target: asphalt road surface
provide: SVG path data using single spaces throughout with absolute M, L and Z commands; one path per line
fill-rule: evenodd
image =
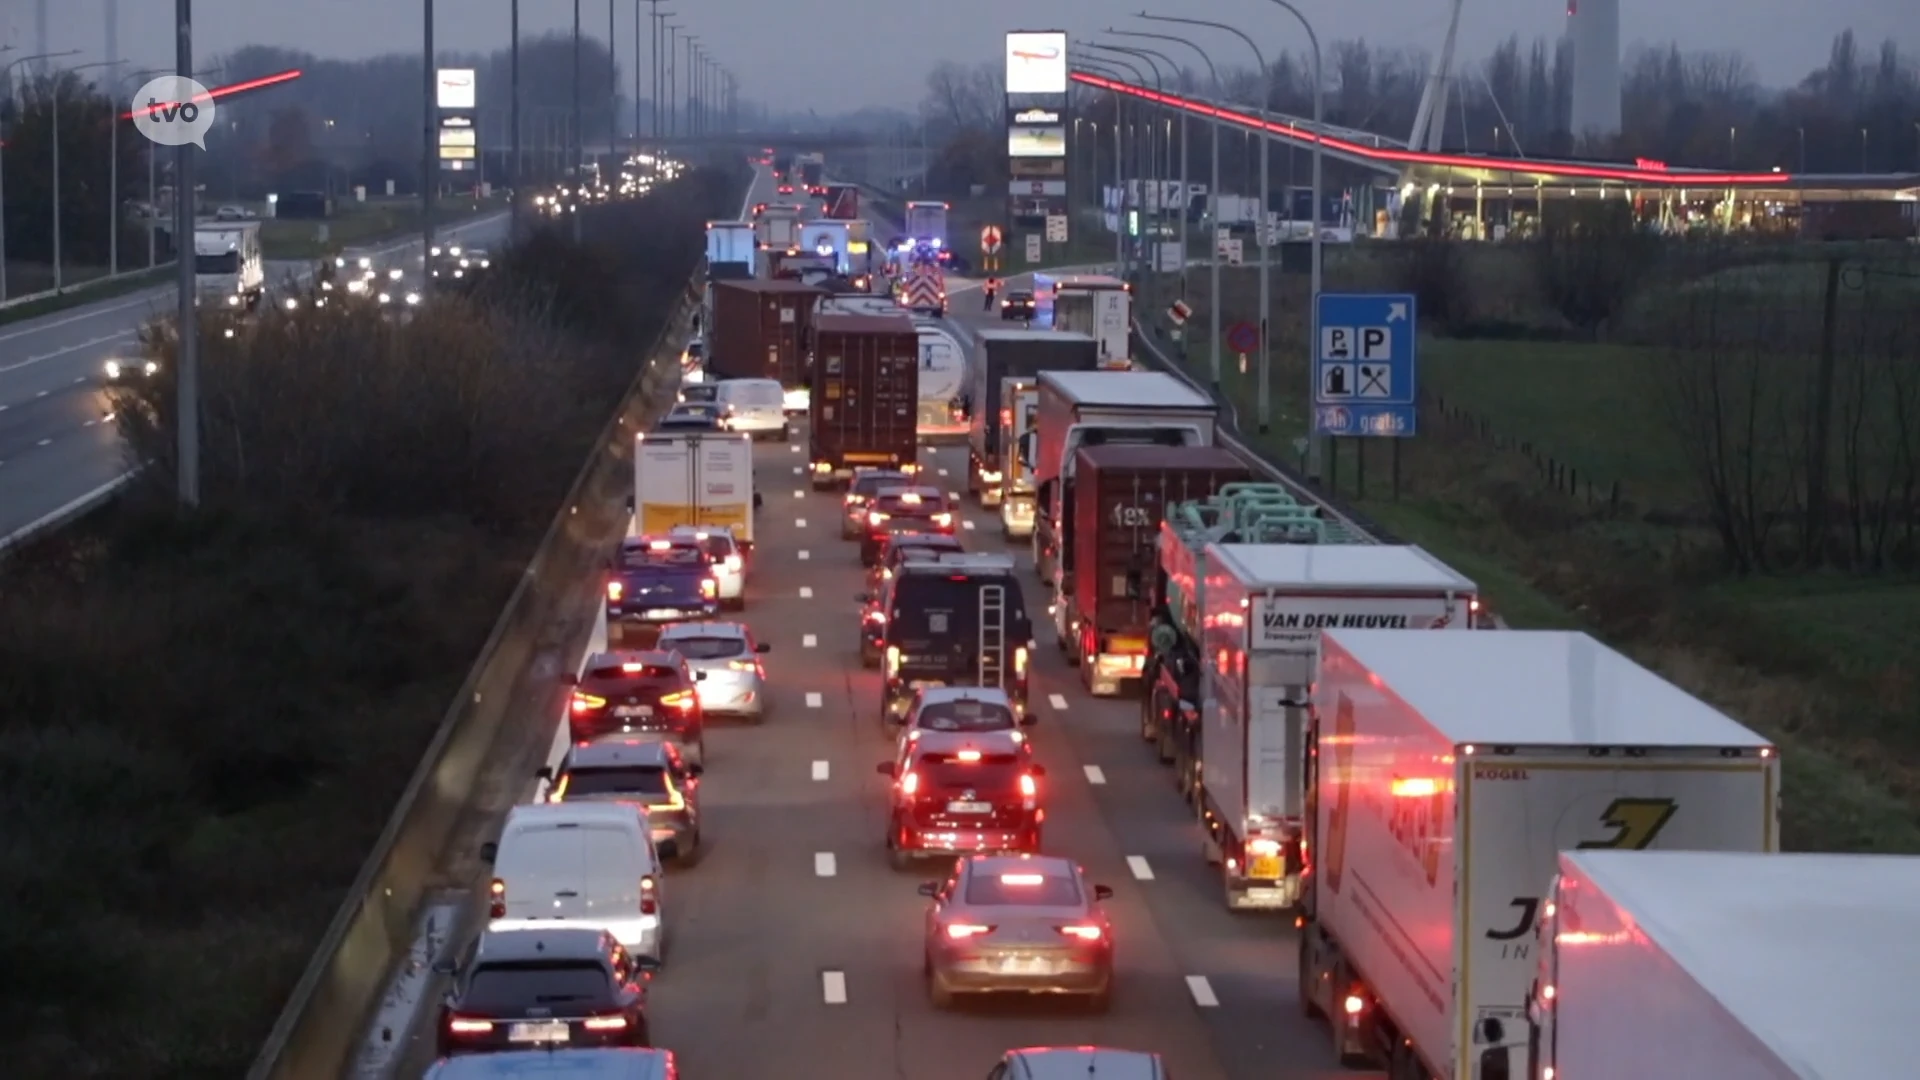
M 1041 637 L 1033 678 L 1038 760 L 1046 767 L 1047 850 L 1077 858 L 1095 881 L 1112 885 L 1119 974 L 1112 1012 L 1096 1017 L 1066 1004 L 1019 1000 L 935 1011 L 921 979 L 923 900 L 915 887 L 939 871 L 894 872 L 882 847 L 888 780 L 874 771 L 892 752 L 879 721 L 879 675 L 858 663 L 856 594 L 865 587 L 854 544 L 840 539 L 839 496 L 813 492 L 803 477 L 804 431 L 790 443 L 763 444 L 756 452 L 756 483 L 766 502 L 757 519 L 757 561 L 743 618 L 769 644 L 770 714 L 761 727 L 716 723 L 708 732 L 702 835 L 708 851 L 696 866 L 668 872 L 668 963 L 654 985 L 652 1031 L 659 1044 L 675 1050 L 689 1079 L 778 1076 L 786 1080 L 980 1080 L 1006 1049 L 1028 1045 L 1095 1044 L 1159 1051 L 1180 1080 L 1317 1080 L 1360 1075 L 1335 1068 L 1326 1032 L 1301 1018 L 1294 992 L 1296 936 L 1284 917 L 1228 913 L 1217 874 L 1201 859 L 1200 834 L 1170 777 L 1139 738 L 1137 700 L 1090 698 L 1056 651 L 1025 542 L 1006 544 L 994 514 L 966 504 L 962 537 L 972 550 L 1012 553 L 1025 568 L 1026 607 Z M 423 987 L 405 1040 L 360 1076 L 418 1076 L 430 1058 L 441 985 Z M 966 461 L 964 445 L 922 448 L 930 479 L 961 488 Z M 565 748 L 557 694 L 526 717 L 523 739 Z M 954 318 L 977 327 L 998 323 L 961 303 Z M 523 799 L 536 795 L 530 777 L 511 779 Z M 477 923 L 476 891 L 456 899 Z M 483 828 L 459 843 L 490 838 Z
M 106 403 L 100 380 L 106 360 L 132 353 L 138 328 L 151 316 L 172 308 L 174 289 L 161 287 L 51 314 L 0 328 L 0 538 L 9 537 L 95 494 L 124 474 L 129 466 L 112 422 L 105 419 Z M 497 245 L 505 239 L 506 216 L 502 212 L 442 230 L 442 236 L 472 244 Z M 348 251 L 348 255 L 374 255 L 390 266 L 417 255 L 418 241 Z M 312 268 L 307 262 L 268 262 L 269 287 Z

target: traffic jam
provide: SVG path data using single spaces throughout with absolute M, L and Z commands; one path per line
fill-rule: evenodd
M 1126 285 L 1093 275 L 1041 275 L 1019 301 L 1045 309 L 1009 328 L 990 302 L 957 336 L 944 318 L 848 297 L 744 259 L 753 275 L 713 277 L 677 403 L 635 442 L 631 529 L 598 580 L 600 630 L 567 685 L 552 754 L 497 834 L 482 846 L 487 917 L 477 935 L 436 964 L 448 987 L 434 1020 L 435 1077 L 506 1076 L 510 1058 L 648 1049 L 667 1077 L 718 1051 L 690 1033 L 739 1010 L 737 987 L 788 977 L 822 1009 L 897 1011 L 944 1050 L 907 1059 L 859 1056 L 887 1035 L 834 1038 L 835 1015 L 808 1015 L 801 1039 L 824 1059 L 793 1075 L 872 1076 L 883 1059 L 907 1076 L 1321 1076 L 1343 1067 L 1403 1077 L 1535 1076 L 1529 951 L 1461 940 L 1461 925 L 1512 922 L 1509 900 L 1548 888 L 1562 847 L 1609 847 L 1607 792 L 1673 802 L 1689 785 L 1734 800 L 1777 780 L 1777 754 L 1742 727 L 1581 633 L 1496 630 L 1475 583 L 1417 546 L 1381 543 L 1226 446 L 1216 402 L 1177 376 L 1128 364 Z M 1676 829 L 1692 847 L 1743 851 L 1775 842 L 1758 799 L 1752 812 Z M 1669 748 L 1591 767 L 1657 715 Z M 1472 952 L 1474 974 L 1432 986 L 1406 976 L 1407 956 L 1447 971 L 1456 948 Z M 958 386 L 929 373 L 928 350 L 942 335 L 965 353 Z M 1392 884 L 1443 875 L 1479 886 L 1472 896 Z M 811 162 L 784 162 L 780 183 L 827 188 Z M 1481 746 L 1511 768 L 1471 769 Z

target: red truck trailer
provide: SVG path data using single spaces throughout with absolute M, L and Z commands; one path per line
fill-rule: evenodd
M 706 364 L 710 378 L 777 378 L 787 390 L 795 390 L 807 386 L 807 358 L 811 345 L 816 306 L 824 290 L 789 280 L 731 280 L 713 282 L 714 312 Z
M 815 489 L 824 489 L 851 478 L 856 468 L 909 468 L 916 463 L 920 338 L 914 323 L 904 315 L 823 314 L 817 317 L 810 405 L 810 478 Z
M 859 218 L 859 190 L 855 185 L 847 184 L 829 185 L 826 193 L 827 203 L 826 217 L 837 220 L 855 220 Z
M 1169 506 L 1209 498 L 1227 484 L 1254 480 L 1250 467 L 1232 452 L 1220 447 L 1110 444 L 1081 447 L 1076 453 L 1074 474 L 1067 497 L 1074 560 L 1071 576 L 1066 580 L 1067 632 L 1060 640 L 1070 662 L 1077 662 L 1088 691 L 1101 697 L 1118 694 L 1124 681 L 1141 679 L 1146 656 L 1160 525 Z

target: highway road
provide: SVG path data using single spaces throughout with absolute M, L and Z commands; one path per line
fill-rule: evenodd
M 769 644 L 770 716 L 762 726 L 718 724 L 708 732 L 702 834 L 710 849 L 695 867 L 670 870 L 667 886 L 668 960 L 654 987 L 652 1031 L 691 1078 L 979 1080 L 1006 1049 L 1026 1045 L 1097 1044 L 1159 1051 L 1180 1080 L 1317 1080 L 1360 1075 L 1336 1068 L 1325 1033 L 1302 1018 L 1293 992 L 1297 949 L 1289 920 L 1226 911 L 1218 877 L 1201 859 L 1199 831 L 1169 776 L 1139 737 L 1136 700 L 1090 698 L 1049 641 L 1040 642 L 1033 679 L 1038 760 L 1046 767 L 1047 850 L 1077 858 L 1093 880 L 1112 885 L 1119 974 L 1112 1013 L 1094 1017 L 1065 1004 L 1018 1000 L 936 1012 L 921 980 L 922 900 L 915 887 L 938 870 L 891 871 L 881 840 L 889 782 L 874 767 L 892 755 L 879 719 L 879 675 L 858 663 L 856 594 L 865 587 L 854 544 L 839 538 L 839 496 L 813 492 L 803 478 L 804 432 L 791 441 L 757 449 L 754 476 L 766 503 L 757 520 L 758 554 L 743 619 Z M 418 1076 L 430 1059 L 441 985 L 402 974 L 370 1028 L 357 1077 Z M 1026 604 L 1039 634 L 1052 634 L 1025 544 L 1004 543 L 996 517 L 968 503 L 961 535 L 973 550 L 1012 553 L 1025 567 Z M 558 756 L 565 746 L 558 685 L 527 710 L 524 731 L 501 739 Z M 476 926 L 481 867 L 463 850 L 446 853 L 455 878 L 468 886 L 445 902 Z M 959 488 L 967 460 L 964 446 L 922 448 L 929 476 Z M 500 781 L 522 800 L 537 797 L 535 782 L 523 774 Z M 498 819 L 464 829 L 460 847 L 490 838 Z M 975 328 L 994 324 L 977 306 L 953 316 Z M 408 1033 L 396 1046 L 378 1038 L 388 1028 Z M 588 651 L 604 642 L 603 623 Z
M 162 287 L 62 311 L 0 328 L 0 538 L 10 537 L 89 498 L 124 474 L 129 466 L 107 411 L 99 380 L 106 360 L 132 352 L 138 329 L 150 316 L 172 310 L 174 289 Z M 506 214 L 497 213 L 441 230 L 444 237 L 481 245 L 497 245 L 505 239 Z M 386 265 L 417 256 L 419 244 L 415 241 L 348 251 L 351 256 L 375 255 Z M 269 287 L 312 268 L 306 262 L 268 262 Z

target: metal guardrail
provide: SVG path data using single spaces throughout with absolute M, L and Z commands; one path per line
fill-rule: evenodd
M 43 534 L 49 533 L 74 522 L 101 508 L 118 496 L 147 466 L 142 465 L 80 496 L 50 513 L 0 538 L 0 559 L 4 559 L 7 554 Z
M 176 266 L 172 260 L 135 270 L 129 270 L 116 274 L 103 275 L 74 284 L 0 300 L 0 312 L 41 301 L 80 294 L 100 286 L 115 282 L 123 281 Z M 165 283 L 156 281 L 156 287 Z
M 596 453 L 584 464 L 361 869 L 248 1072 L 248 1080 L 300 1080 L 341 1075 L 358 1051 L 365 1023 L 395 966 L 410 950 L 416 912 L 438 883 L 441 858 L 474 793 L 474 782 L 488 762 L 525 678 L 540 678 L 533 662 L 546 649 L 579 651 L 591 630 L 591 620 L 578 617 L 587 608 L 593 567 L 603 564 L 627 529 L 623 493 L 631 490 L 633 432 L 642 430 L 663 374 L 678 375 L 679 342 L 698 303 L 683 296 L 599 441 Z

